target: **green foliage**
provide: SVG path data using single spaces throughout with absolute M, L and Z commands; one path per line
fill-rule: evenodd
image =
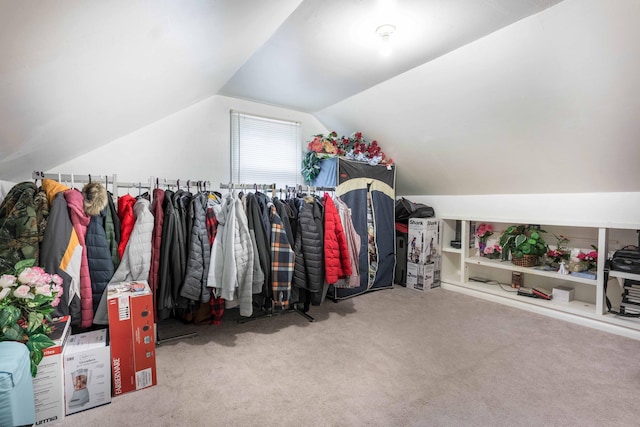
M 547 251 L 548 247 L 541 234 L 547 232 L 534 225 L 518 225 L 508 227 L 503 233 L 500 238 L 500 245 L 502 248 L 502 260 L 509 260 L 509 253 L 514 258 L 521 258 L 525 255 L 543 256 Z

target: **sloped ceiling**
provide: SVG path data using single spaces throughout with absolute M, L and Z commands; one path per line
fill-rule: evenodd
M 256 0 L 137 0 L 98 2 L 79 0 L 60 0 L 53 2 L 0 0 L 0 179 L 12 179 L 37 164 L 43 171 L 94 149 L 214 95 L 220 94 L 312 113 L 330 128 L 346 133 L 359 129 L 382 141 L 406 171 L 398 177 L 408 192 L 416 187 L 406 166 L 420 166 L 413 154 L 415 136 L 399 130 L 408 123 L 383 121 L 374 106 L 387 99 L 413 110 L 424 107 L 426 101 L 402 87 L 394 87 L 394 76 L 405 76 L 444 55 L 526 17 L 556 5 L 561 0 L 386 0 L 279 0 L 275 3 Z M 380 41 L 374 29 L 385 22 L 397 26 L 390 57 L 382 58 L 378 53 Z M 431 151 L 442 152 L 443 158 L 457 157 L 446 139 Z M 458 191 L 446 182 L 452 178 L 445 174 L 439 191 Z M 398 88 L 403 97 L 402 101 L 386 89 Z
M 266 2 L 261 0 L 217 0 L 213 1 L 135 0 L 99 1 L 73 0 L 40 1 L 35 0 L 0 0 L 0 178 L 10 179 L 38 165 L 44 170 L 87 152 L 215 94 L 252 55 L 264 44 L 300 3 L 300 0 L 282 0 Z

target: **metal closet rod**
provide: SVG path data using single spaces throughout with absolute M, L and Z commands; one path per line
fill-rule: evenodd
M 305 190 L 309 192 L 324 191 L 335 191 L 335 187 L 329 187 L 323 186 L 319 187 L 313 186 L 305 186 L 301 185 L 287 186 L 283 190 L 283 188 L 278 189 L 275 184 L 257 184 L 235 183 L 220 183 L 220 189 L 252 189 L 271 190 L 279 192 L 289 191 L 293 190 L 298 191 L 303 191 Z
M 168 179 L 156 177 L 152 177 L 151 180 L 157 188 L 161 186 L 170 187 L 197 187 L 201 186 L 205 188 L 211 186 L 210 181 L 206 180 L 194 180 L 172 179 Z

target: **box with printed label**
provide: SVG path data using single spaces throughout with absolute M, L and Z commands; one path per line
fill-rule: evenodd
M 407 263 L 407 274 L 406 287 L 414 290 L 423 291 L 435 288 L 440 286 L 440 278 L 439 274 L 435 275 L 440 271 L 435 269 L 435 263 L 427 264 Z
M 54 341 L 55 345 L 43 350 L 44 356 L 38 366 L 37 376 L 32 380 L 33 384 L 36 415 L 36 420 L 35 425 L 41 426 L 62 421 L 65 415 L 64 398 L 64 378 L 62 354 L 70 333 L 70 316 L 65 316 L 53 321 L 51 325 L 52 331 L 49 337 Z
M 108 287 L 108 307 L 111 356 L 111 365 L 113 380 L 113 392 L 114 396 L 152 386 L 157 384 L 155 352 L 155 328 L 153 312 L 153 296 L 146 280 L 135 282 L 121 282 Z
M 440 286 L 440 280 L 442 257 L 442 246 L 441 235 L 442 225 L 441 220 L 432 218 L 410 218 L 408 225 L 408 242 L 407 287 L 416 290 L 422 291 L 434 288 Z
M 65 381 L 65 404 L 66 416 L 111 402 L 111 386 L 110 349 L 107 343 L 107 329 L 102 329 L 70 336 L 63 354 Z

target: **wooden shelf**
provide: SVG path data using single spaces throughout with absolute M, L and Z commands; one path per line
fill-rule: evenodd
M 597 282 L 596 279 L 591 279 L 569 275 L 562 275 L 552 271 L 539 270 L 533 267 L 523 267 L 517 266 L 508 261 L 505 261 L 480 257 L 470 257 L 465 260 L 465 263 L 475 265 L 505 270 L 522 272 L 522 273 L 551 278 L 553 279 L 571 282 L 581 283 L 596 286 Z

